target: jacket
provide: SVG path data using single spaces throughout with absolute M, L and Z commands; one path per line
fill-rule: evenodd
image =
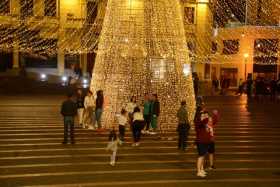
M 64 116 L 75 116 L 77 113 L 77 106 L 75 102 L 70 99 L 69 99 L 65 101 L 64 101 L 61 107 L 61 114 Z
M 181 106 L 177 113 L 177 116 L 179 124 L 189 124 L 188 115 L 187 111 L 185 106 Z

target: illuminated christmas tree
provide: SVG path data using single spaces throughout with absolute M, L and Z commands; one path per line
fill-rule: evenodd
M 158 94 L 161 105 L 161 115 L 160 119 L 162 128 L 166 128 L 176 123 L 176 113 L 181 101 L 186 99 L 189 112 L 189 117 L 193 118 L 194 114 L 195 102 L 189 58 L 186 42 L 182 17 L 181 6 L 179 0 L 108 0 L 108 3 L 102 31 L 100 38 L 95 66 L 91 85 L 91 89 L 94 93 L 100 89 L 104 91 L 105 99 L 105 105 L 103 117 L 103 123 L 106 127 L 110 127 L 115 124 L 115 116 L 125 104 L 129 102 L 129 98 L 134 95 L 137 97 L 138 104 L 142 103 L 145 93 L 154 93 Z

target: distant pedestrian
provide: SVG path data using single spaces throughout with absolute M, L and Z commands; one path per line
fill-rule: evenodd
M 189 132 L 190 127 L 188 117 L 188 113 L 186 107 L 186 101 L 182 101 L 181 104 L 181 106 L 177 113 L 178 123 L 177 132 L 178 130 L 178 150 L 180 150 L 185 151 L 185 150 L 187 147 L 187 143 Z
M 138 146 L 140 145 L 141 133 L 141 132 L 144 127 L 144 122 L 145 124 L 144 120 L 143 113 L 141 112 L 139 107 L 136 107 L 134 110 L 133 117 L 132 128 L 133 136 L 134 144 L 133 142 L 132 146 Z
M 78 122 L 81 127 L 83 127 L 84 111 L 84 97 L 82 89 L 78 89 L 77 91 L 76 102 L 78 110 Z
M 94 120 L 94 116 L 93 114 L 94 108 L 94 104 L 95 106 L 93 95 L 91 91 L 89 90 L 86 97 L 85 96 L 84 105 L 85 108 L 84 113 L 84 119 L 83 128 L 95 129 L 94 128 L 93 124 Z
M 158 121 L 160 113 L 160 102 L 159 102 L 157 94 L 153 94 L 152 98 L 151 109 L 151 129 L 152 127 L 150 134 L 156 134 L 157 127 L 158 125 Z
M 101 130 L 102 128 L 101 119 L 103 111 L 104 101 L 104 97 L 103 92 L 102 90 L 98 90 L 96 94 L 97 96 L 95 104 L 95 119 L 97 123 L 98 130 Z
M 145 95 L 144 108 L 143 112 L 145 123 L 145 127 L 143 131 L 144 134 L 149 133 L 150 126 L 151 120 L 151 102 L 149 94 L 147 94 Z
M 120 144 L 123 144 L 125 140 L 125 130 L 126 126 L 128 123 L 128 118 L 127 113 L 125 109 L 123 109 L 122 108 L 121 113 L 118 117 L 119 130 L 119 134 Z
M 77 114 L 77 106 L 75 102 L 72 99 L 73 94 L 71 93 L 70 92 L 67 96 L 67 100 L 66 100 L 62 103 L 61 110 L 61 114 L 63 115 L 64 119 L 64 139 L 62 143 L 65 144 L 69 143 L 68 142 L 69 136 L 69 132 L 70 134 L 71 144 L 75 144 L 74 133 L 74 119 Z
M 107 145 L 107 148 L 106 149 L 111 151 L 112 153 L 110 157 L 110 164 L 111 166 L 115 166 L 116 158 L 118 147 L 118 141 L 116 132 L 114 128 L 112 128 L 112 130 L 110 132 L 109 137 L 109 141 Z

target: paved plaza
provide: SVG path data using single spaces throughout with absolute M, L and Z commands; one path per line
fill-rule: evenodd
M 105 150 L 108 132 L 98 133 L 91 130 L 76 128 L 76 145 L 62 145 L 63 131 L 62 119 L 59 113 L 60 106 L 63 96 L 47 95 L 19 96 L 0 96 L 0 187 L 29 186 L 77 187 L 88 186 L 123 186 L 127 187 L 154 186 L 175 187 L 184 186 L 221 186 L 225 187 L 232 186 L 280 186 L 280 121 L 279 104 L 269 102 L 265 103 L 253 103 L 247 106 L 245 97 L 210 97 L 206 99 L 207 107 L 211 109 L 217 109 L 221 112 L 222 118 L 216 129 L 216 159 L 216 169 L 210 172 L 206 179 L 196 177 L 195 163 L 197 155 L 195 147 L 190 146 L 186 152 L 178 152 L 177 147 L 175 129 L 170 129 L 159 137 L 148 135 L 144 136 L 140 147 L 131 147 L 131 136 L 129 132 L 126 136 L 127 143 L 119 149 L 116 167 L 109 166 L 109 153 Z M 192 129 L 189 145 L 194 142 L 194 133 Z

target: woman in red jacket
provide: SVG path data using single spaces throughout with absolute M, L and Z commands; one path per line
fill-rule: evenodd
M 210 141 L 211 143 L 211 137 L 207 126 L 209 119 L 209 115 L 207 111 L 205 111 L 203 107 L 198 107 L 196 112 L 195 119 L 196 140 L 198 154 L 197 165 L 197 176 L 202 178 L 206 177 L 206 173 L 207 174 L 204 170 L 204 166 L 203 168 L 205 157 L 208 152 Z

